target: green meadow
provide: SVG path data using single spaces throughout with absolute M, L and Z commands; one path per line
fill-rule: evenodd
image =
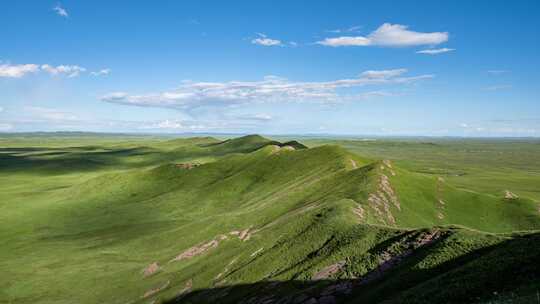
M 540 303 L 540 140 L 526 139 L 384 138 L 360 139 L 298 137 L 292 138 L 267 138 L 256 135 L 228 138 L 85 134 L 28 134 L 0 135 L 0 303 L 378 303 Z

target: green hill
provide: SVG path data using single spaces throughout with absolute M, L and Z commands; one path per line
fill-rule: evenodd
M 337 146 L 306 147 L 298 142 L 281 143 L 254 135 L 224 141 L 208 138 L 166 140 L 143 148 L 137 142 L 86 153 L 63 147 L 64 154 L 51 155 L 10 152 L 5 162 L 39 162 L 44 158 L 66 171 L 40 171 L 44 180 L 32 177 L 37 189 L 27 193 L 14 186 L 2 194 L 7 203 L 0 205 L 6 212 L 0 219 L 1 260 L 0 299 L 10 303 L 137 303 L 161 302 L 178 303 L 330 303 L 336 302 L 397 303 L 480 303 L 488 301 L 505 301 L 514 297 L 536 293 L 540 280 L 538 234 L 540 219 L 537 203 L 530 199 L 480 193 L 454 187 L 442 177 L 411 172 L 387 160 L 364 158 Z M 66 159 L 99 162 L 100 166 L 89 168 L 80 176 L 61 166 Z M 11 167 L 11 181 L 26 181 L 27 171 Z

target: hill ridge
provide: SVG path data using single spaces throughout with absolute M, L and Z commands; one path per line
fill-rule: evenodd
M 119 158 L 126 162 L 143 159 L 146 165 L 117 171 L 95 171 L 68 186 L 27 195 L 20 203 L 39 202 L 24 210 L 24 221 L 17 222 L 8 216 L 2 225 L 18 227 L 13 234 L 0 230 L 4 244 L 10 249 L 3 259 L 22 269 L 7 268 L 17 280 L 24 276 L 31 286 L 45 286 L 26 292 L 37 300 L 62 294 L 62 300 L 84 299 L 89 303 L 142 303 L 171 301 L 175 303 L 291 303 L 324 303 L 333 299 L 338 302 L 396 303 L 406 295 L 407 301 L 421 303 L 427 299 L 449 299 L 460 304 L 468 292 L 485 301 L 492 299 L 494 290 L 506 295 L 518 288 L 534 288 L 531 282 L 540 277 L 540 271 L 529 278 L 510 283 L 512 260 L 522 276 L 526 266 L 533 268 L 537 249 L 526 241 L 536 240 L 540 222 L 536 202 L 523 198 L 509 199 L 464 191 L 447 183 L 443 177 L 410 171 L 389 160 L 362 157 L 341 146 L 329 145 L 301 148 L 257 136 L 224 141 L 208 138 L 167 140 L 144 150 L 133 147 L 90 155 L 104 163 Z M 452 280 L 454 272 L 472 281 L 461 293 L 459 283 Z M 513 259 L 521 249 L 526 251 L 524 262 Z M 438 296 L 439 284 L 447 284 L 450 289 Z M 477 268 L 483 269 L 489 276 L 474 276 Z M 42 269 L 30 278 L 26 276 L 34 267 Z M 75 176 L 58 174 L 55 178 L 66 180 Z M 35 254 L 27 255 L 29 241 Z M 499 278 L 496 269 L 506 275 Z M 94 286 L 91 290 L 76 286 Z M 51 157 L 63 159 L 61 153 Z

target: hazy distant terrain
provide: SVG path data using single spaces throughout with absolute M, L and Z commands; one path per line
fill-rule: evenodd
M 170 137 L 85 134 L 39 134 L 0 135 L 0 303 L 411 303 L 536 303 L 540 282 L 540 141 L 531 139 L 382 138 L 370 139 L 310 138 L 269 138 L 253 135 L 226 139 L 210 137 L 174 138 Z

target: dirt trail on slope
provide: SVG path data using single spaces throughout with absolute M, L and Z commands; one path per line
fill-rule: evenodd
M 382 224 L 387 225 L 389 222 L 392 226 L 396 224 L 395 218 L 390 208 L 391 204 L 399 211 L 401 211 L 401 205 L 399 200 L 395 191 L 391 185 L 390 181 L 387 175 L 380 173 L 379 181 L 377 189 L 374 193 L 370 193 L 368 197 L 368 203 L 371 209 L 375 211 L 377 218 Z
M 175 167 L 182 169 L 190 170 L 195 168 L 201 165 L 202 164 L 198 163 L 194 162 L 195 163 L 179 163 L 175 164 Z
M 508 190 L 505 190 L 505 199 L 513 200 L 514 199 L 518 199 L 519 197 L 515 194 Z
M 234 235 L 238 237 L 240 240 L 245 241 L 249 240 L 251 238 L 252 234 L 256 233 L 259 230 L 251 230 L 251 227 L 247 228 L 248 229 L 238 231 L 238 230 L 233 231 L 229 232 L 230 235 Z
M 148 290 L 141 298 L 147 298 L 152 296 L 156 294 L 169 287 L 170 283 L 170 281 L 167 281 L 162 285 L 153 289 Z
M 209 242 L 194 246 L 186 250 L 174 258 L 171 262 L 174 261 L 179 261 L 192 258 L 196 256 L 200 255 L 212 249 L 217 247 L 219 245 L 219 241 L 215 239 L 210 241 Z
M 437 210 L 436 215 L 439 220 L 443 220 L 445 217 L 444 212 L 446 203 L 442 200 L 442 193 L 445 180 L 441 177 L 437 177 L 436 186 L 436 193 L 437 201 L 436 208 Z
M 150 276 L 154 274 L 160 270 L 160 266 L 159 266 L 158 262 L 154 262 L 146 267 L 143 271 L 143 277 L 145 278 Z
M 391 161 L 386 159 L 386 160 L 381 161 L 384 163 L 381 166 L 381 170 L 388 170 L 392 176 L 396 176 L 397 175 L 392 166 L 392 165 Z
M 312 280 L 319 280 L 328 278 L 334 274 L 339 273 L 345 264 L 345 261 L 340 261 L 336 263 L 328 266 L 324 268 L 312 276 Z
M 179 261 L 189 259 L 203 254 L 219 246 L 220 241 L 224 241 L 230 238 L 225 234 L 221 234 L 216 237 L 208 242 L 204 242 L 189 248 L 178 255 L 173 259 L 169 262 Z M 258 230 L 254 230 L 250 227 L 244 230 L 235 230 L 228 233 L 230 235 L 234 235 L 238 237 L 242 241 L 248 241 L 254 233 L 258 232 Z
M 361 204 L 357 204 L 357 207 L 355 208 L 353 208 L 353 213 L 354 213 L 362 220 L 364 219 L 365 211 L 362 206 Z

